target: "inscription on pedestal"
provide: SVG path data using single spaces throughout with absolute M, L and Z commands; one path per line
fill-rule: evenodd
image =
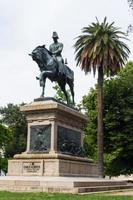
M 51 125 L 38 125 L 34 126 L 31 126 L 30 129 L 30 152 L 34 152 L 35 153 L 40 152 L 38 153 L 43 152 L 41 153 L 46 152 L 44 153 L 49 152 L 51 143 Z
M 34 174 L 38 175 L 41 174 L 41 168 L 42 170 L 41 163 L 42 162 L 23 162 L 23 174 Z

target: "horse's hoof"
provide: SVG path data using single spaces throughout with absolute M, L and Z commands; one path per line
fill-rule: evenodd
M 41 95 L 40 98 L 44 98 L 44 95 Z

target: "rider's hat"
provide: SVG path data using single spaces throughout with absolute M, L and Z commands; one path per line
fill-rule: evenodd
M 53 36 L 51 37 L 59 39 L 57 32 L 53 32 Z

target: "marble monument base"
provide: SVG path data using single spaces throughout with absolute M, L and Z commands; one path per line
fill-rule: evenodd
M 37 154 L 22 154 L 20 155 L 16 155 L 14 159 L 13 160 L 9 160 L 8 167 L 8 175 L 11 176 L 63 176 L 90 177 L 96 177 L 98 176 L 98 172 L 97 165 L 92 162 L 91 160 L 84 158 L 70 156 L 66 155 L 56 154 L 51 155 L 47 154 L 41 154 L 43 155 Z
M 90 177 L 94 177 L 98 176 L 98 169 L 96 164 L 90 159 L 85 158 L 84 154 L 83 145 L 83 128 L 88 119 L 84 115 L 75 109 L 69 107 L 52 99 L 47 99 L 43 101 L 36 101 L 21 107 L 21 111 L 25 113 L 27 117 L 28 125 L 27 143 L 27 147 L 26 152 L 14 156 L 14 158 L 8 162 L 8 175 L 13 176 L 67 176 Z

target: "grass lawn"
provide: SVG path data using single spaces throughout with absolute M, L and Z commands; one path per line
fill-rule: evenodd
M 58 194 L 42 193 L 20 193 L 4 192 L 0 192 L 0 200 L 133 200 L 133 196 L 109 196 L 101 194 L 85 195 L 82 196 L 82 195 L 63 194 Z

